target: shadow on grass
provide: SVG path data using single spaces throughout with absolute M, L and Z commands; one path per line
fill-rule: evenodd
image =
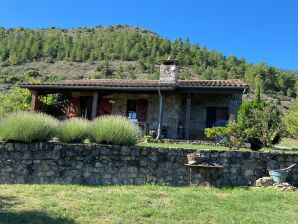
M 75 224 L 75 221 L 72 220 L 67 218 L 53 217 L 46 213 L 42 211 L 14 211 L 13 208 L 16 205 L 21 204 L 17 199 L 16 197 L 4 196 L 0 196 L 0 224 L 54 224 Z

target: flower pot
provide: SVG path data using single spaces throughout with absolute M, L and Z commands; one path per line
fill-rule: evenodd
M 270 169 L 269 174 L 274 181 L 274 182 L 278 183 L 282 183 L 286 182 L 287 174 L 288 176 L 288 171 L 280 170 L 271 170 Z

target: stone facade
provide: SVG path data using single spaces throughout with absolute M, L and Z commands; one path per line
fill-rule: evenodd
M 112 106 L 112 114 L 121 115 L 126 116 L 127 100 L 144 99 L 148 100 L 147 118 L 147 122 L 150 130 L 157 130 L 158 125 L 159 105 L 159 96 L 156 94 L 114 94 L 106 97 L 111 98 L 115 102 Z M 177 132 L 178 124 L 182 118 L 181 116 L 181 112 L 182 96 L 178 94 L 164 94 L 163 98 L 164 104 L 163 109 L 163 125 L 167 127 L 167 131 L 168 135 L 167 138 L 171 138 L 173 139 L 177 138 Z
M 160 82 L 173 83 L 175 83 L 177 81 L 178 73 L 178 68 L 175 63 L 171 63 L 173 64 L 161 64 L 160 67 Z
M 106 184 L 141 184 L 151 182 L 181 186 L 189 184 L 189 170 L 185 166 L 186 160 L 186 155 L 194 150 L 171 149 L 117 146 L 100 145 L 94 144 L 89 145 L 77 144 L 43 143 L 19 144 L 21 143 L 0 143 L 0 183 L 26 183 L 30 184 L 35 183 L 52 183 L 75 184 L 101 185 Z M 223 165 L 223 169 L 218 170 L 210 169 L 193 170 L 193 183 L 198 184 L 207 181 L 217 186 L 236 186 L 253 184 L 258 178 L 269 175 L 267 169 L 273 169 L 286 167 L 294 163 L 298 163 L 298 154 L 292 154 L 268 153 L 229 151 L 202 151 L 203 156 L 210 161 Z M 289 174 L 288 182 L 298 186 L 298 167 L 294 167 Z
M 193 94 L 192 96 L 191 114 L 190 133 L 190 138 L 192 139 L 196 139 L 203 135 L 204 131 L 206 127 L 206 123 L 207 107 L 226 107 L 230 108 L 231 95 L 211 95 Z
M 207 107 L 225 107 L 229 108 L 229 113 L 231 117 L 235 117 L 235 112 L 240 104 L 239 98 L 242 96 L 240 95 L 236 97 L 228 94 L 192 94 L 191 97 L 192 103 L 191 101 L 190 134 L 190 139 L 197 139 L 202 137 L 206 126 L 206 113 Z M 163 93 L 163 120 L 162 124 L 167 128 L 167 134 L 166 138 L 175 139 L 179 138 L 178 129 L 179 126 L 185 126 L 186 112 L 186 95 L 179 93 Z M 149 130 L 157 130 L 158 125 L 159 103 L 159 97 L 157 93 L 155 94 L 114 94 L 105 97 L 114 101 L 112 105 L 112 114 L 114 114 L 126 116 L 127 108 L 127 100 L 145 99 L 148 100 L 147 121 Z

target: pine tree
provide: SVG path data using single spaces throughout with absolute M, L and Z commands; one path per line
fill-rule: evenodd
M 296 99 L 292 105 L 290 110 L 288 114 L 285 115 L 285 123 L 288 131 L 291 135 L 297 139 L 298 139 L 298 98 L 296 98 Z
M 262 83 L 261 79 L 259 75 L 257 75 L 255 83 L 255 87 L 254 102 L 256 104 L 260 104 L 261 102 L 261 81 Z

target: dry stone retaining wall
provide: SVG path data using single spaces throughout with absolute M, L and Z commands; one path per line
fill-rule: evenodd
M 0 143 L 0 183 L 47 183 L 80 184 L 94 185 L 111 184 L 141 184 L 150 182 L 154 182 L 159 184 L 180 185 L 185 185 L 189 184 L 189 170 L 185 166 L 187 153 L 193 152 L 195 150 L 169 149 L 119 146 L 71 144 L 51 143 L 33 143 L 29 144 L 11 143 Z M 215 162 L 223 165 L 225 169 L 219 170 L 193 170 L 193 183 L 199 184 L 205 181 L 211 182 L 217 186 L 236 186 L 253 184 L 256 179 L 268 175 L 267 168 L 273 169 L 285 167 L 298 162 L 298 155 L 292 154 L 228 151 L 202 151 L 203 155 L 211 162 Z M 294 185 L 298 185 L 298 167 L 295 167 L 289 175 L 288 181 Z

